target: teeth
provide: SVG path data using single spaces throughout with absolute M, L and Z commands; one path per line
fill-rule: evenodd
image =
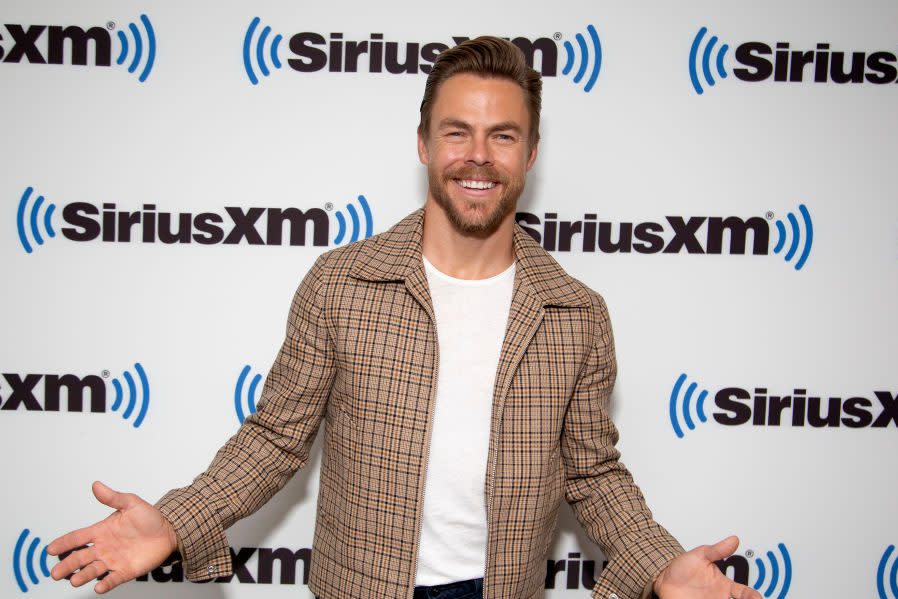
M 474 189 L 491 189 L 495 187 L 497 183 L 489 181 L 463 180 L 459 180 L 459 183 L 462 187 Z

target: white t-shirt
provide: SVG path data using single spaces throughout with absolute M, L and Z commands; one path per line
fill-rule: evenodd
M 494 383 L 512 297 L 515 264 L 496 276 L 479 280 L 456 279 L 440 272 L 424 257 L 424 263 L 433 304 L 439 347 L 438 375 L 427 468 L 416 585 L 436 585 L 484 576 L 487 528 L 486 515 L 485 481 Z

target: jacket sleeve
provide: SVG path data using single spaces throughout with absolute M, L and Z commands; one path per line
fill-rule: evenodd
M 625 466 L 619 460 L 620 454 L 616 447 L 618 432 L 610 417 L 608 405 L 616 374 L 613 339 L 607 309 L 603 300 L 593 293 L 593 344 L 576 385 L 565 419 L 561 445 L 566 477 L 566 498 L 586 533 L 602 550 L 609 561 L 592 592 L 595 599 L 634 599 L 652 597 L 651 586 L 656 575 L 672 559 L 684 551 L 682 547 L 664 528 L 654 521 L 642 495 Z
M 307 462 L 310 450 L 323 416 L 334 378 L 334 353 L 324 320 L 323 280 L 325 256 L 321 256 L 315 263 L 299 286 L 291 305 L 284 342 L 266 380 L 256 414 L 248 416 L 238 431 L 218 452 L 209 467 L 188 486 L 170 491 L 155 504 L 176 530 L 187 579 L 200 580 L 231 574 L 231 556 L 224 530 L 240 519 L 253 513 L 282 488 L 295 472 Z

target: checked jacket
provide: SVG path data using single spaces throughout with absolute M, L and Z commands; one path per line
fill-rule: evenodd
M 224 529 L 261 507 L 307 460 L 315 436 L 324 422 L 324 441 L 309 587 L 316 595 L 330 599 L 412 599 L 439 354 L 433 311 L 421 254 L 424 210 L 417 210 L 383 234 L 322 254 L 300 284 L 291 306 L 284 342 L 267 378 L 258 409 L 219 451 L 208 469 L 186 487 L 169 492 L 156 504 L 175 528 L 188 579 L 201 580 L 230 574 L 232 562 Z M 617 434 L 606 405 L 617 373 L 607 308 L 600 296 L 571 277 L 518 225 L 512 242 L 517 265 L 508 323 L 495 380 L 485 489 L 488 529 L 484 597 L 490 599 L 537 599 L 544 595 L 547 550 L 552 543 L 561 499 L 566 499 L 590 538 L 600 546 L 608 560 L 592 594 L 604 599 L 649 597 L 652 579 L 683 548 L 651 516 L 642 495 L 618 457 Z

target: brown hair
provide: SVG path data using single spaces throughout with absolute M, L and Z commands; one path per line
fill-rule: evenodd
M 429 124 L 433 103 L 440 84 L 456 74 L 469 73 L 489 78 L 505 78 L 519 85 L 526 95 L 530 117 L 530 146 L 534 147 L 539 140 L 539 127 L 542 83 L 540 73 L 528 66 L 522 51 L 509 41 L 493 36 L 483 36 L 464 42 L 439 54 L 428 77 L 420 109 L 421 119 L 417 130 L 425 139 L 429 133 Z

